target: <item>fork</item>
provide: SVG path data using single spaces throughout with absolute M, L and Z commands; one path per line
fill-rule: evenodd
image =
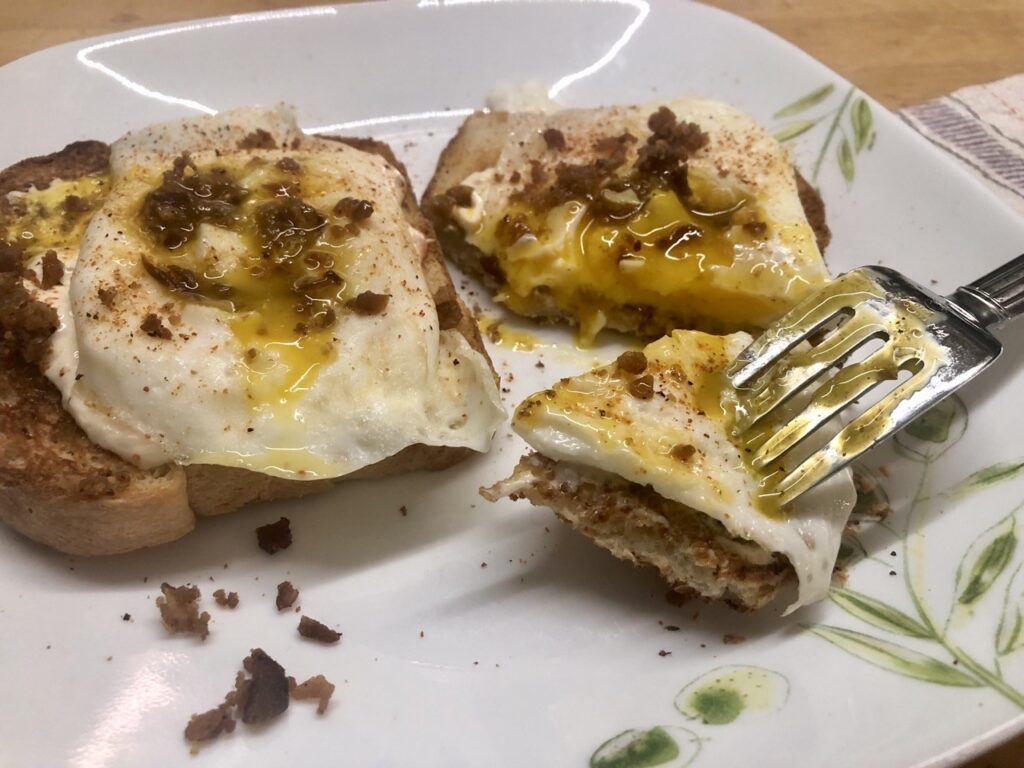
M 747 445 L 753 466 L 767 476 L 779 504 L 787 504 L 917 418 L 992 364 L 1002 352 L 1002 344 L 989 330 L 1024 314 L 1024 254 L 943 298 L 890 268 L 862 267 L 846 273 L 796 305 L 746 348 L 726 371 L 734 414 L 733 434 Z M 887 380 L 896 384 L 892 390 L 847 424 L 821 448 L 804 457 L 792 451 L 845 408 Z M 882 345 L 863 359 L 847 365 L 846 360 L 875 339 Z M 794 397 L 806 389 L 811 395 L 793 416 Z

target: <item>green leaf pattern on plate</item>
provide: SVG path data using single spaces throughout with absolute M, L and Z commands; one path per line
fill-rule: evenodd
M 977 471 L 955 486 L 951 493 L 956 496 L 963 496 L 991 485 L 1014 479 L 1018 476 L 1024 474 L 1024 461 L 1018 462 L 1008 462 L 998 463 Z
M 688 729 L 672 726 L 656 726 L 647 730 L 637 729 L 626 730 L 603 743 L 592 755 L 589 763 L 592 768 L 682 768 L 692 763 L 700 748 L 700 739 Z
M 996 643 L 996 651 L 998 655 L 1005 656 L 1024 648 L 1024 569 L 1019 565 L 1007 587 L 1002 614 L 997 632 Z
M 830 83 L 820 87 L 782 108 L 773 115 L 775 119 L 792 116 L 800 113 L 820 103 L 830 96 L 835 89 L 835 85 Z
M 801 115 L 800 119 L 785 122 L 774 130 L 774 135 L 779 142 L 787 142 L 808 133 L 820 123 L 827 122 L 828 126 L 813 166 L 811 181 L 817 182 L 823 163 L 835 141 L 835 155 L 838 168 L 847 185 L 851 185 L 856 175 L 856 156 L 863 151 L 870 151 L 874 145 L 876 134 L 873 125 L 873 116 L 867 100 L 861 95 L 854 98 L 855 88 L 849 88 L 837 107 L 812 117 L 802 116 L 805 112 L 825 103 L 836 90 L 835 85 L 830 83 L 817 88 L 775 112 L 773 118 L 777 120 Z M 844 122 L 844 116 L 849 124 L 848 129 Z
M 919 638 L 933 638 L 933 632 L 905 613 L 865 594 L 844 588 L 834 587 L 830 592 L 830 598 L 840 607 L 852 615 L 878 628 L 892 632 Z
M 873 132 L 873 117 L 868 102 L 862 97 L 857 97 L 852 103 L 850 111 L 850 121 L 854 139 L 854 151 L 859 154 L 865 147 L 869 147 Z
M 850 653 L 877 666 L 902 675 L 937 684 L 960 687 L 977 687 L 981 685 L 978 681 L 949 664 L 891 642 L 876 637 L 840 627 L 821 625 L 815 625 L 809 628 L 811 632 Z
M 957 602 L 963 605 L 970 605 L 984 595 L 1010 563 L 1017 545 L 1014 515 L 1009 515 L 994 526 L 985 531 L 970 545 L 961 562 L 956 574 L 956 586 Z
M 923 586 L 910 575 L 910 550 L 907 540 L 916 511 L 931 499 L 960 498 L 979 489 L 1024 476 L 1024 462 L 1001 462 L 976 471 L 944 491 L 929 495 L 927 482 L 933 463 L 961 439 L 968 426 L 968 413 L 962 401 L 954 395 L 898 433 L 894 443 L 897 453 L 923 466 L 917 493 L 910 503 L 903 543 L 907 587 L 916 616 L 896 608 L 885 601 L 856 590 L 836 587 L 830 593 L 831 600 L 848 614 L 874 628 L 911 638 L 916 643 L 925 642 L 953 659 L 953 664 L 897 643 L 848 628 L 825 625 L 808 626 L 809 631 L 861 659 L 904 676 L 948 686 L 976 688 L 985 685 L 1024 710 L 1024 693 L 1005 679 L 998 659 L 1024 649 L 1024 564 L 1018 564 L 1006 587 L 1000 619 L 993 633 L 994 660 L 988 667 L 947 636 L 954 615 L 971 622 L 975 620 L 973 606 L 980 603 L 1008 572 L 1018 553 L 1016 514 L 1024 507 L 1023 503 L 975 538 L 967 548 L 956 571 L 950 618 L 945 627 L 938 627 L 926 605 Z M 864 510 L 889 498 L 865 465 L 853 465 L 859 500 L 852 521 L 864 522 Z

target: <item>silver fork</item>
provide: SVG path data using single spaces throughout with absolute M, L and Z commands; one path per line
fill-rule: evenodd
M 888 438 L 992 364 L 1002 352 L 1002 345 L 988 330 L 1024 314 L 1024 254 L 944 298 L 885 267 L 864 267 L 849 271 L 790 310 L 741 353 L 727 371 L 736 418 L 733 432 L 750 446 L 753 465 L 767 474 L 779 503 L 784 505 L 837 471 L 880 442 Z M 822 447 L 801 460 L 790 452 L 841 411 L 883 381 L 898 381 L 894 389 L 855 418 Z M 865 345 L 877 338 L 883 345 L 862 360 L 845 366 L 844 361 Z M 801 391 L 811 392 L 806 404 L 791 418 L 782 407 Z M 786 461 L 796 465 L 786 471 Z

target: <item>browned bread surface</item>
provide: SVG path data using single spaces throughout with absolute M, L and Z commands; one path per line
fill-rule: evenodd
M 16 250 L 0 241 L 0 468 L 0 519 L 25 535 L 64 552 L 85 555 L 113 554 L 173 541 L 193 529 L 196 515 L 224 514 L 256 501 L 299 497 L 327 489 L 336 480 L 306 481 L 280 479 L 242 469 L 209 465 L 167 466 L 146 472 L 93 444 L 63 408 L 58 391 L 33 364 L 57 322 L 52 310 L 31 300 L 22 286 Z M 442 329 L 455 328 L 489 361 L 473 317 L 457 296 L 429 221 L 420 213 L 404 169 L 386 144 L 368 139 L 335 139 L 381 156 L 400 171 L 408 184 L 402 206 L 411 224 L 425 235 L 428 245 L 423 264 L 426 279 L 436 303 Z M 47 187 L 55 180 L 71 180 L 108 168 L 110 147 L 98 141 L 76 142 L 51 155 L 23 160 L 0 173 L 0 221 L 12 212 L 5 196 L 12 191 Z M 443 470 L 472 454 L 471 449 L 415 445 L 345 478 L 375 478 L 421 470 Z
M 640 566 L 655 567 L 676 593 L 723 601 L 740 610 L 755 610 L 771 602 L 785 582 L 796 580 L 788 561 L 779 555 L 751 554 L 753 545 L 732 539 L 721 524 L 704 514 L 664 498 L 651 489 L 596 470 L 567 465 L 533 453 L 520 460 L 511 479 L 483 492 L 492 499 L 504 493 L 503 484 L 514 488 L 511 498 L 525 498 L 535 505 L 549 507 L 560 518 L 618 558 Z
M 508 112 L 477 112 L 467 118 L 442 152 L 434 175 L 423 196 L 422 209 L 430 219 L 445 255 L 462 270 L 480 281 L 494 293 L 503 287 L 505 279 L 497 259 L 484 253 L 466 241 L 463 230 L 450 216 L 450 206 L 442 197 L 447 191 L 460 184 L 471 174 L 495 167 L 507 137 Z M 654 320 L 650 307 L 622 306 L 608 312 L 607 327 L 648 337 L 662 336 L 665 331 L 664 322 Z M 814 231 L 819 249 L 823 251 L 830 241 L 831 233 L 825 221 L 825 206 L 817 190 L 795 171 L 799 196 L 810 226 Z M 532 317 L 542 320 L 571 319 L 541 290 L 530 296 Z M 732 332 L 735 328 L 708 326 L 705 321 L 701 329 L 713 333 Z

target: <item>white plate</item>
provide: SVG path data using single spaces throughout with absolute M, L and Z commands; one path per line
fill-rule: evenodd
M 117 558 L 72 560 L 0 530 L 0 680 L 0 760 L 5 766 L 278 765 L 294 760 L 310 766 L 681 766 L 945 766 L 1024 729 L 1024 655 L 1003 612 L 1024 600 L 1020 447 L 1024 347 L 1016 336 L 1003 362 L 964 395 L 967 412 L 951 412 L 945 441 L 906 437 L 905 457 L 881 450 L 869 459 L 897 511 L 884 524 L 859 531 L 868 556 L 850 568 L 849 592 L 785 620 L 696 605 L 671 607 L 657 578 L 613 559 L 537 508 L 482 502 L 475 488 L 504 476 L 524 447 L 502 430 L 491 453 L 441 474 L 349 485 L 313 500 L 269 505 L 203 523 L 183 541 L 156 550 Z M 0 166 L 84 138 L 113 139 L 129 128 L 202 110 L 283 100 L 294 103 L 308 129 L 371 135 L 390 140 L 422 186 L 444 141 L 495 84 L 538 79 L 567 104 L 630 102 L 697 92 L 731 102 L 776 129 L 838 109 L 851 86 L 797 50 L 745 21 L 698 5 L 621 0 L 613 2 L 361 4 L 205 21 L 59 46 L 0 68 L 6 115 L 0 123 Z M 847 184 L 836 157 L 844 135 L 855 146 L 854 95 L 841 114 L 818 175 L 835 236 L 827 257 L 835 270 L 882 261 L 947 290 L 1018 253 L 1024 240 L 1024 225 L 963 171 L 871 101 L 875 144 L 849 157 L 856 177 Z M 230 686 L 241 657 L 260 645 L 297 677 L 323 672 L 339 686 L 327 717 L 296 704 L 273 726 L 256 732 L 244 727 L 190 759 L 181 731 L 190 714 L 213 706 Z M 726 725 L 688 718 L 691 682 L 724 665 L 756 666 L 774 697 L 766 709 L 748 708 Z M 237 589 L 243 602 L 234 613 L 218 609 L 207 642 L 165 635 L 152 602 L 161 581 Z M 551 331 L 542 372 L 534 355 L 495 348 L 510 403 L 614 350 L 575 353 L 564 334 Z M 298 640 L 295 614 L 276 614 L 273 586 L 287 576 L 301 588 L 303 609 L 345 631 L 340 647 L 319 647 Z M 283 514 L 293 519 L 295 546 L 271 558 L 256 548 L 252 529 Z M 799 164 L 809 171 L 826 140 L 834 114 L 793 141 Z M 604 742 L 630 728 L 648 734 L 621 763 L 601 760 L 629 735 L 595 753 Z M 805 112 L 774 120 L 779 108 L 829 83 L 836 89 Z M 737 714 L 735 695 L 700 698 L 718 704 L 716 721 Z M 962 482 L 993 464 L 984 484 Z M 872 132 L 857 106 L 860 137 Z M 743 635 L 743 644 L 723 644 L 724 634 Z

